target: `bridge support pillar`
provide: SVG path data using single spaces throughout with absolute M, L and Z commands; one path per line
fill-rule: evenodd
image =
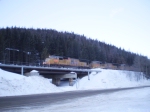
M 71 72 L 73 73 L 70 73 L 62 75 L 57 75 L 53 76 L 52 81 L 52 83 L 58 86 L 60 85 L 60 79 L 69 79 L 69 86 L 73 86 L 73 78 L 77 79 L 75 78 L 77 78 L 77 74 L 75 72 Z
M 52 78 L 52 84 L 55 84 L 55 78 Z
M 73 78 L 69 78 L 69 86 L 73 86 Z
M 60 84 L 60 78 L 52 78 L 52 83 L 56 85 L 57 86 L 61 85 Z

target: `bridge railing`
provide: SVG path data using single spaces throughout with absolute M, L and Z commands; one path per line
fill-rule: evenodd
M 31 62 L 33 63 L 28 62 L 24 62 L 14 61 L 8 61 L 0 60 L 0 64 L 4 64 L 13 65 L 18 65 L 31 66 L 43 66 L 43 64 L 42 63 L 34 62 L 35 63 Z

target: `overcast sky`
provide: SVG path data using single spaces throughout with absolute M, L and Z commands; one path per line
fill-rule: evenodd
M 132 52 L 137 53 L 150 57 L 150 49 L 149 45 L 150 41 L 150 0 L 0 0 L 0 27 L 10 27 L 12 26 L 30 28 L 40 28 L 55 29 L 59 31 L 64 31 L 73 32 L 77 34 L 84 35 L 89 38 L 96 39 L 125 49 Z

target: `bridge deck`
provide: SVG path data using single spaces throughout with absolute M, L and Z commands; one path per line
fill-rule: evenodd
M 33 70 L 37 70 L 38 71 L 40 75 L 42 75 L 46 77 L 51 77 L 53 75 L 61 75 L 66 74 L 72 72 L 76 72 L 78 76 L 83 76 L 88 75 L 89 72 L 95 71 L 100 72 L 100 70 L 83 69 L 71 68 L 64 68 L 48 67 L 36 66 L 32 66 L 16 65 L 0 64 L 0 68 L 4 70 L 20 74 L 24 75 L 22 74 L 29 72 Z

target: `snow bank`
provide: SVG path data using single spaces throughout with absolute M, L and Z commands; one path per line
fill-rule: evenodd
M 32 76 L 28 77 L 17 74 L 4 71 L 0 69 L 0 96 L 4 96 L 21 95 L 33 94 L 46 93 L 57 92 L 61 92 L 61 90 L 55 86 L 56 85 L 51 84 L 50 80 L 45 78 L 41 76 Z
M 88 80 L 88 76 L 84 77 L 78 81 L 77 80 L 77 84 L 73 86 L 77 86 L 79 90 L 80 89 L 93 89 L 97 88 L 99 89 L 114 88 L 131 87 L 137 86 L 150 85 L 150 81 L 146 79 L 145 78 L 144 76 L 137 72 L 127 71 L 116 70 L 112 70 L 98 69 L 102 71 L 100 73 L 92 72 L 90 75 L 90 80 Z
M 94 89 L 98 89 L 115 88 L 130 87 L 146 85 L 150 85 L 150 81 L 145 79 L 141 74 L 137 72 L 125 71 L 114 70 L 110 70 L 98 69 L 102 71 L 100 73 L 92 72 L 90 75 L 90 80 L 88 80 L 88 76 L 83 77 L 82 79 L 78 79 L 75 83 L 74 86 L 65 86 L 67 85 L 63 84 L 62 83 L 63 87 L 58 87 L 52 84 L 50 79 L 47 79 L 39 75 L 33 75 L 28 77 L 13 73 L 7 72 L 3 70 L 0 69 L 0 96 L 5 96 L 20 95 L 33 94 L 48 93 L 55 92 L 70 91 L 75 90 Z M 64 81 L 60 82 L 63 83 L 63 82 Z M 36 71 L 31 71 L 34 72 Z

